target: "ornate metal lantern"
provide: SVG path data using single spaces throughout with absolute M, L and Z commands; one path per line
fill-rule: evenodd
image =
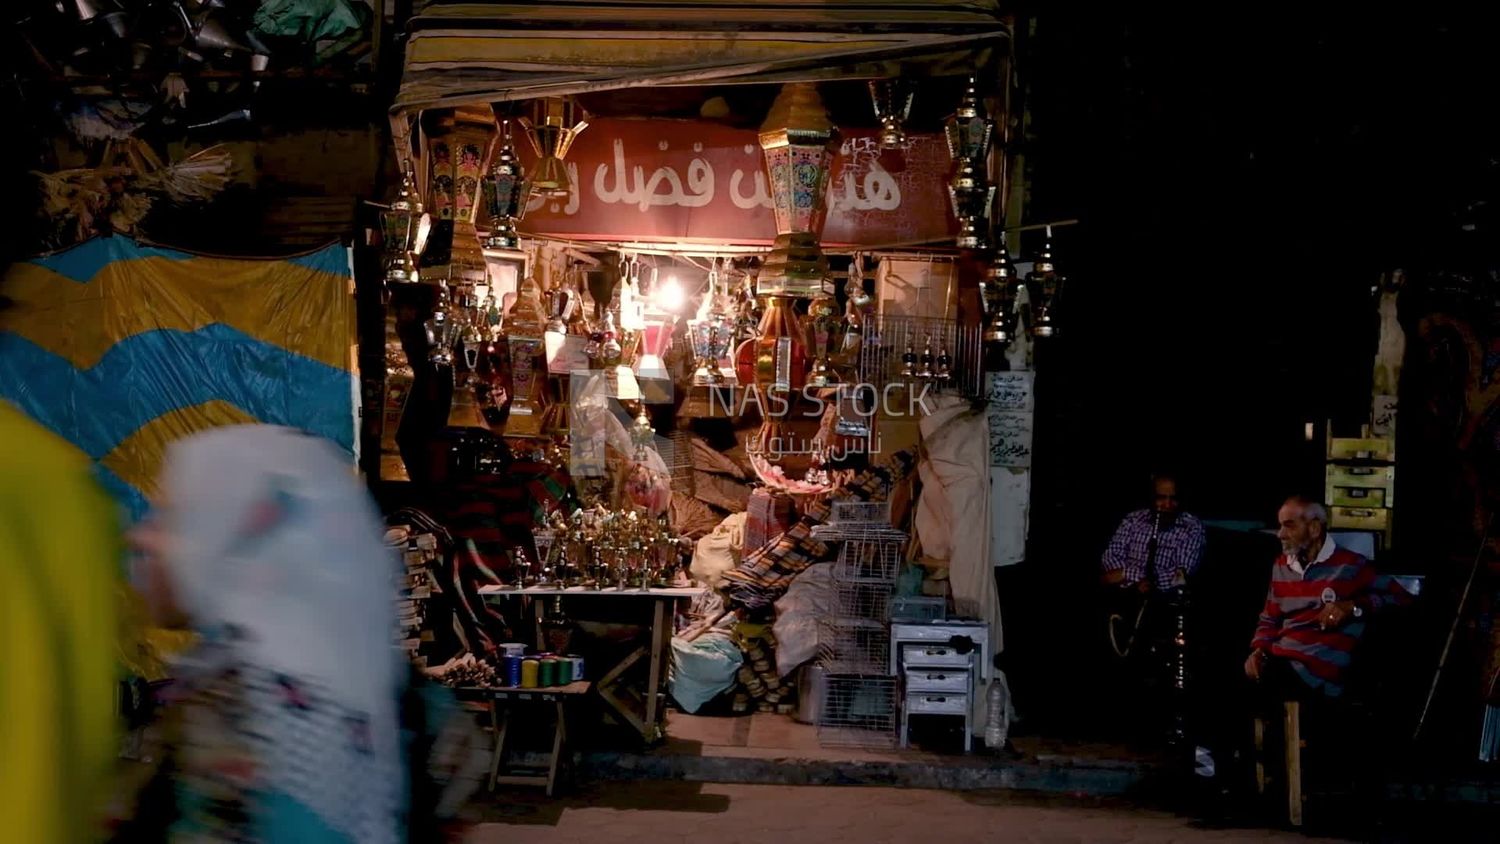
M 954 211 L 960 226 L 957 244 L 960 249 L 985 249 L 988 241 L 989 218 L 997 189 L 988 181 L 988 161 L 995 130 L 995 123 L 987 114 L 978 93 L 976 80 L 971 77 L 958 107 L 945 121 L 945 133 L 950 153 L 955 162 L 955 170 L 950 180 L 949 189 Z
M 828 293 L 828 263 L 819 243 L 827 212 L 826 195 L 838 136 L 813 83 L 787 83 L 775 101 L 758 135 L 767 166 L 778 236 L 758 275 L 757 291 L 758 295 L 800 297 Z
M 908 145 L 904 125 L 909 116 L 915 93 L 911 85 L 902 79 L 873 80 L 868 83 L 875 114 L 881 126 L 879 136 L 881 147 L 885 149 L 902 149 Z
M 531 116 L 519 118 L 538 157 L 531 180 L 532 190 L 544 196 L 568 196 L 571 182 L 563 161 L 577 136 L 589 126 L 575 102 L 564 98 L 544 98 L 533 102 Z
M 1051 240 L 1051 229 L 1049 225 L 1041 254 L 1037 256 L 1031 272 L 1025 277 L 1033 300 L 1030 329 L 1034 337 L 1047 338 L 1056 336 L 1058 332 L 1056 309 L 1056 300 L 1065 282 L 1065 278 L 1056 271 Z
M 387 209 L 381 213 L 383 243 L 385 254 L 385 280 L 389 283 L 406 284 L 419 282 L 418 258 L 425 247 L 430 224 L 422 202 L 416 194 L 413 177 L 409 165 L 403 168 L 402 182 Z
M 509 119 L 501 121 L 501 145 L 491 169 L 487 193 L 488 205 L 488 233 L 481 243 L 486 250 L 501 250 L 518 251 L 521 246 L 516 224 L 525 216 L 527 192 L 524 171 L 512 142 Z
M 1002 236 L 995 250 L 995 255 L 980 282 L 980 304 L 983 318 L 982 339 L 984 343 L 992 343 L 1004 349 L 1012 340 L 1016 277 Z
M 532 274 L 523 270 L 515 302 L 505 323 L 511 368 L 511 407 L 505 430 L 506 436 L 537 437 L 543 434 L 544 399 L 542 385 L 545 376 L 544 337 L 546 319 L 539 286 Z

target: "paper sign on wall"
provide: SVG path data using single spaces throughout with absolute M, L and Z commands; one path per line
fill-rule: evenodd
M 989 415 L 990 459 L 991 467 L 1029 468 L 1031 464 L 1033 425 L 1033 414 L 1028 411 L 1000 411 L 992 410 Z
M 1034 411 L 1032 384 L 1033 380 L 1033 373 L 1029 371 L 1012 371 L 1008 372 L 986 372 L 986 398 L 992 411 Z

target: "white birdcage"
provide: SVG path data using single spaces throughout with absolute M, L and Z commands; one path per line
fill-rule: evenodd
M 874 674 L 830 674 L 826 678 L 826 686 L 817 731 L 819 743 L 824 746 L 873 748 L 891 748 L 897 743 L 897 681 L 892 677 Z

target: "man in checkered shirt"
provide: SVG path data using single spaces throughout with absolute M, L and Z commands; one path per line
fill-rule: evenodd
M 1109 585 L 1133 587 L 1144 593 L 1152 589 L 1167 590 L 1179 587 L 1196 571 L 1201 560 L 1206 538 L 1205 530 L 1200 520 L 1180 509 L 1176 479 L 1169 475 L 1159 474 L 1153 477 L 1153 505 L 1149 508 L 1135 511 L 1127 515 L 1116 530 L 1102 558 L 1103 581 Z

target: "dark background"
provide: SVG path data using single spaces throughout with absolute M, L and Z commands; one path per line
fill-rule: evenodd
M 1412 273 L 1473 261 L 1494 229 L 1463 227 L 1493 220 L 1497 162 L 1492 86 L 1499 77 L 1489 19 L 1408 9 L 1398 18 L 1263 6 L 1201 12 L 1117 6 L 1065 9 L 1048 4 L 1022 34 L 1017 67 L 1030 117 L 1022 143 L 1029 174 L 1028 220 L 1081 219 L 1055 235 L 1060 269 L 1069 276 L 1063 335 L 1038 356 L 1038 410 L 1030 556 L 1003 576 L 1002 591 L 1015 691 L 1033 730 L 1062 724 L 1103 729 L 1105 659 L 1093 590 L 1099 555 L 1121 513 L 1143 505 L 1152 468 L 1180 471 L 1186 508 L 1206 517 L 1271 521 L 1282 497 L 1296 490 L 1321 496 L 1323 443 L 1305 443 L 1302 425 L 1331 418 L 1356 426 L 1368 417 L 1376 326 L 1372 287 L 1384 272 L 1401 267 Z M 1398 492 L 1398 556 L 1386 565 L 1453 581 L 1447 555 L 1474 540 L 1417 515 L 1421 498 L 1445 504 L 1442 490 L 1414 490 L 1403 476 Z M 1264 583 L 1275 542 L 1215 531 L 1206 565 L 1221 582 Z M 1234 607 L 1246 643 L 1260 594 Z M 1026 257 L 1041 244 L 1028 233 Z

